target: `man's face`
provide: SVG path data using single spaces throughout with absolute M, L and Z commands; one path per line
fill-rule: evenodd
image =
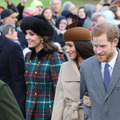
M 5 18 L 5 24 L 10 24 L 14 26 L 15 26 L 15 24 L 17 20 L 17 18 L 15 17 L 9 17 L 11 16 Z
M 118 40 L 115 38 L 112 43 L 108 41 L 106 34 L 103 34 L 97 37 L 93 37 L 92 44 L 93 42 L 93 49 L 96 55 L 99 62 L 108 62 L 115 56 L 117 43 L 118 43 Z
M 71 11 L 73 15 L 77 15 L 77 9 L 75 5 L 73 4 L 71 4 L 70 9 L 71 7 L 70 11 Z
M 54 13 L 59 13 L 61 8 L 61 4 L 60 4 L 59 0 L 52 0 L 52 9 Z
M 94 25 L 95 25 L 101 22 L 105 21 L 105 17 L 103 16 L 99 16 L 96 21 L 93 21 Z

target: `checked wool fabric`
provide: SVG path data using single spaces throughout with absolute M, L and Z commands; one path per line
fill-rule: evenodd
M 46 55 L 42 54 L 43 53 L 45 52 L 43 50 L 42 53 L 40 51 L 39 55 L 35 55 L 31 61 L 30 59 L 31 53 L 29 53 L 26 55 L 25 62 L 25 67 L 26 69 L 25 76 L 27 88 L 26 108 L 26 120 L 49 120 L 51 119 L 51 115 L 53 106 L 54 97 L 55 93 L 55 89 L 57 82 L 60 69 L 61 65 L 63 62 L 63 56 L 59 54 L 56 52 L 54 52 L 50 59 L 47 59 Z M 37 58 L 39 57 L 37 56 L 41 56 L 42 55 L 42 57 L 40 57 L 40 59 Z

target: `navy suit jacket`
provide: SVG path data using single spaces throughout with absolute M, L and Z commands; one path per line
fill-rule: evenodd
M 11 40 L 10 40 L 7 38 L 0 32 L 0 79 L 1 79 L 10 86 L 11 89 L 20 107 L 22 112 L 24 115 L 25 117 L 25 103 L 26 89 L 24 75 L 25 68 L 24 63 L 24 59 L 22 51 L 20 45 L 19 45 Z

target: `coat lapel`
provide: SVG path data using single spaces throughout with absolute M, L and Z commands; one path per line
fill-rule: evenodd
M 101 92 L 104 98 L 106 93 L 105 89 L 102 77 L 101 69 L 99 61 L 98 61 L 96 56 L 93 62 L 93 77 L 95 78 L 93 78 L 95 81 L 98 87 L 98 88 Z
M 119 74 L 120 68 L 120 51 L 118 51 L 118 55 L 114 68 L 111 78 L 108 90 L 108 92 L 107 92 L 105 100 L 106 100 L 108 96 L 109 96 L 116 85 L 118 81 L 119 79 L 120 81 L 120 72 Z
M 71 60 L 70 59 L 67 63 L 66 69 L 69 70 L 65 72 L 67 73 L 64 75 L 65 81 L 80 81 L 80 73 L 75 62 Z

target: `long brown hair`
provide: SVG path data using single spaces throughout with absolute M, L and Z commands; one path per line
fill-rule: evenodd
M 79 56 L 81 56 L 83 60 L 88 58 L 94 55 L 93 46 L 91 42 L 92 41 L 73 41 L 74 44 L 77 51 L 77 56 L 75 60 L 76 63 L 79 69 L 80 66 L 79 65 Z
M 48 58 L 50 58 L 54 51 L 55 52 L 56 51 L 57 53 L 58 49 L 53 43 L 51 39 L 53 38 L 51 37 L 45 36 L 41 37 L 43 38 L 43 47 L 44 45 L 43 49 L 46 50 L 44 51 L 48 53 Z

